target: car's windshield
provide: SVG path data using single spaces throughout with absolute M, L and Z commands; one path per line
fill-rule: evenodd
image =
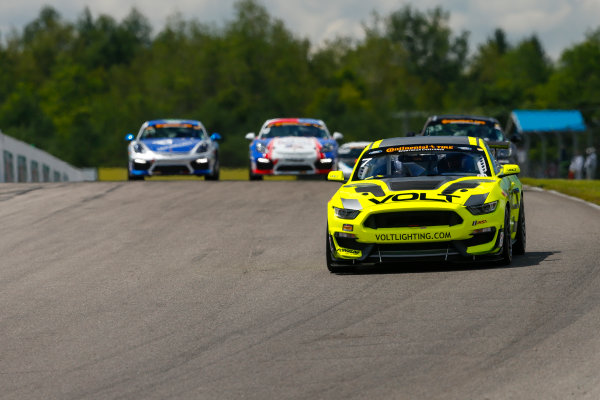
M 298 137 L 313 137 L 326 139 L 329 138 L 329 132 L 321 126 L 314 124 L 306 124 L 296 123 L 292 124 L 288 123 L 284 123 L 280 124 L 273 124 L 265 128 L 261 131 L 260 138 L 265 139 L 279 137 L 287 137 L 291 136 Z
M 448 119 L 444 119 L 430 123 L 425 129 L 424 134 L 426 136 L 469 136 L 476 137 L 493 141 L 501 141 L 505 140 L 502 131 L 494 124 L 484 122 L 486 121 L 470 120 Z
M 163 124 L 161 125 L 154 125 L 146 127 L 142 133 L 140 139 L 146 139 L 171 138 L 204 138 L 204 131 L 198 126 L 187 124 Z
M 491 171 L 483 150 L 473 146 L 466 147 L 447 146 L 453 148 L 449 151 L 443 150 L 435 150 L 397 151 L 393 149 L 368 151 L 359 162 L 360 167 L 355 170 L 354 180 L 381 179 L 401 177 L 440 176 L 452 175 L 461 176 L 492 176 Z

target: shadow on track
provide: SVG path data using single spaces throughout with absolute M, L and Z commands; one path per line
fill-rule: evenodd
M 474 270 L 497 269 L 505 269 L 520 268 L 538 266 L 549 257 L 560 252 L 528 252 L 523 255 L 517 256 L 513 258 L 513 262 L 509 266 L 499 265 L 492 261 L 458 262 L 421 262 L 399 263 L 389 263 L 372 266 L 364 266 L 350 267 L 346 270 L 342 272 L 336 273 L 336 275 L 362 275 L 385 274 L 401 274 L 436 273 L 450 271 L 463 271 Z

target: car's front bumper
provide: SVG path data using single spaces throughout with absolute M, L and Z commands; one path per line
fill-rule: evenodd
M 169 154 L 167 155 L 158 153 L 144 154 L 135 153 L 129 156 L 129 174 L 136 176 L 173 175 L 208 175 L 213 173 L 215 159 L 213 155 L 209 153 L 204 153 L 176 155 Z
M 255 158 L 251 162 L 252 173 L 256 175 L 325 175 L 335 169 L 335 164 L 333 159 L 318 159 L 314 158 L 304 159 L 297 159 L 293 158 L 287 159 L 269 160 L 262 158 Z
M 458 214 L 462 220 L 459 224 L 451 226 L 421 226 L 382 228 L 366 227 L 365 223 L 371 214 L 381 213 L 381 209 L 373 213 L 361 212 L 355 220 L 341 219 L 335 216 L 332 209 L 328 210 L 328 241 L 333 259 L 342 262 L 371 263 L 407 261 L 419 259 L 440 260 L 471 260 L 484 256 L 494 256 L 501 250 L 503 218 L 503 210 L 497 210 L 492 213 L 483 215 L 472 215 L 462 206 L 449 205 L 446 210 Z M 424 211 L 423 210 L 404 210 L 398 212 Z

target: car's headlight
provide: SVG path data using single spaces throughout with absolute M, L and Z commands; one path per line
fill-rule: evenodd
M 266 153 L 267 151 L 267 147 L 262 143 L 257 143 L 255 148 L 257 149 L 255 150 L 261 153 Z
M 350 220 L 356 218 L 360 212 L 360 210 L 349 209 L 333 207 L 336 218 L 337 217 L 341 219 L 346 219 Z
M 196 152 L 197 153 L 205 153 L 208 149 L 209 145 L 206 143 L 202 143 L 197 147 Z
M 136 144 L 133 144 L 132 148 L 135 153 L 144 153 L 145 151 L 145 150 L 144 146 L 139 143 L 134 143 Z
M 478 215 L 487 214 L 494 212 L 496 210 L 498 203 L 497 199 L 496 201 L 491 202 L 478 205 L 467 206 L 466 208 L 474 215 Z

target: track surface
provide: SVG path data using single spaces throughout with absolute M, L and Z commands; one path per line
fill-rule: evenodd
M 327 182 L 244 182 L 154 181 L 146 182 L 99 182 L 75 184 L 4 184 L 0 186 L 0 399 L 541 399 L 600 399 L 600 253 L 599 248 L 600 210 L 548 193 L 525 191 L 528 224 L 528 254 L 515 258 L 512 268 L 480 267 L 410 266 L 360 271 L 349 275 L 330 275 L 324 265 L 325 205 L 339 184 Z

